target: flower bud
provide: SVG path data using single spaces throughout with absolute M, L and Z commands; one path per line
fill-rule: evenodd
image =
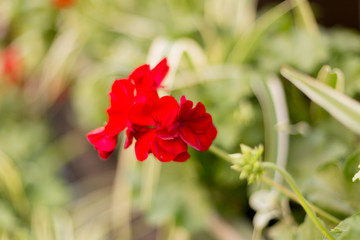
M 259 180 L 262 173 L 263 173 L 263 169 L 261 164 L 263 151 L 263 146 L 261 145 L 257 146 L 259 147 L 252 148 L 243 144 L 240 145 L 241 151 L 242 153 L 233 154 L 230 156 L 234 159 L 233 162 L 235 164 L 230 167 L 235 170 L 240 172 L 240 179 L 247 179 L 249 184 Z

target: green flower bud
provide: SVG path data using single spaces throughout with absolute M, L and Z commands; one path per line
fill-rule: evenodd
M 263 169 L 261 163 L 262 162 L 263 146 L 261 145 L 257 146 L 259 147 L 252 148 L 248 146 L 242 144 L 240 145 L 241 153 L 232 154 L 231 157 L 234 159 L 233 162 L 235 164 L 230 167 L 235 170 L 240 172 L 240 179 L 247 179 L 249 184 L 259 180 L 263 172 Z

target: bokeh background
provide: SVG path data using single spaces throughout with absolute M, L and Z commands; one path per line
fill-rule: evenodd
M 109 104 L 108 92 L 114 79 L 124 78 L 138 66 L 148 62 L 153 66 L 164 57 L 168 58 L 171 70 L 167 78 L 165 91 L 179 99 L 182 94 L 195 102 L 203 101 L 219 132 L 214 144 L 231 153 L 238 152 L 240 142 L 252 146 L 265 143 L 265 160 L 271 160 L 272 133 L 267 132 L 267 124 L 271 124 L 272 107 L 260 104 L 267 96 L 256 87 L 257 79 L 279 79 L 285 91 L 289 122 L 284 125 L 290 137 L 287 165 L 308 199 L 340 218 L 344 218 L 358 211 L 359 190 L 349 181 L 356 170 L 344 167 L 350 155 L 356 162 L 359 157 L 359 137 L 344 127 L 279 75 L 280 66 L 289 65 L 315 77 L 324 64 L 339 69 L 344 77 L 344 93 L 356 99 L 360 99 L 360 68 L 359 1 L 314 1 L 288 0 L 284 1 L 226 0 L 127 0 L 0 0 L 0 239 L 78 240 L 82 239 L 159 240 L 218 239 L 222 240 L 251 239 L 255 210 L 249 206 L 249 195 L 261 186 L 250 187 L 224 162 L 211 153 L 191 151 L 191 159 L 184 163 L 170 163 L 162 164 L 151 158 L 142 163 L 136 161 L 134 154 L 119 147 L 109 160 L 102 161 L 86 139 L 86 133 L 107 122 L 105 111 Z M 307 239 L 297 232 L 305 216 L 300 206 L 293 202 L 287 202 L 287 211 L 266 224 L 264 235 L 268 239 Z

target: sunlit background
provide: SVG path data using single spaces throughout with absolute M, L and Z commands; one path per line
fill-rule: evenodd
M 125 151 L 120 146 L 107 161 L 100 160 L 95 149 L 87 141 L 85 134 L 108 121 L 105 111 L 109 104 L 108 92 L 114 79 L 126 78 L 133 69 L 145 63 L 155 64 L 164 57 L 168 58 L 170 71 L 166 79 L 165 93 L 173 95 L 178 101 L 183 94 L 195 102 L 202 101 L 211 115 L 219 132 L 214 144 L 231 153 L 238 152 L 240 142 L 252 146 L 265 143 L 265 160 L 271 161 L 278 148 L 275 127 L 268 129 L 276 115 L 260 82 L 276 79 L 280 84 L 280 92 L 285 92 L 286 99 L 280 107 L 288 114 L 283 125 L 276 127 L 290 133 L 289 151 L 285 163 L 308 199 L 341 219 L 359 211 L 360 186 L 348 183 L 357 168 L 347 171 L 345 160 L 350 156 L 360 160 L 358 136 L 343 126 L 279 75 L 280 66 L 288 65 L 315 77 L 324 64 L 336 69 L 343 80 L 343 93 L 360 100 L 360 60 L 359 1 L 311 1 L 297 0 L 275 1 L 229 0 L 35 0 L 0 0 L 0 239 L 71 240 L 115 239 L 124 240 L 250 240 L 253 231 L 256 206 L 249 207 L 249 196 L 262 186 L 251 185 L 239 180 L 239 174 L 210 152 L 190 151 L 191 157 L 186 163 L 162 163 L 151 157 L 144 162 L 138 162 L 132 150 Z M 297 203 L 278 200 L 277 215 L 260 227 L 267 239 L 306 239 L 298 230 L 306 215 Z

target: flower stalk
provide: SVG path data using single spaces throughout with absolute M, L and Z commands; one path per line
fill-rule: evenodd
M 290 199 L 298 203 L 300 203 L 300 202 L 296 195 L 288 189 L 285 187 L 275 182 L 270 178 L 266 176 L 262 176 L 262 178 L 261 180 L 265 183 L 275 188 Z M 311 209 L 319 215 L 331 222 L 337 225 L 338 224 L 342 221 L 341 220 L 328 213 L 309 202 L 307 202 Z
M 290 186 L 296 195 L 299 201 L 299 202 L 313 222 L 322 233 L 330 240 L 335 240 L 330 233 L 325 227 L 319 220 L 314 212 L 304 197 L 301 193 L 294 180 L 288 172 L 284 169 L 280 167 L 273 163 L 267 162 L 263 162 L 262 164 L 263 168 L 266 168 L 276 170 L 280 173 Z
M 211 145 L 209 149 L 212 153 L 216 155 L 222 159 L 230 163 L 233 163 L 233 158 L 227 153 L 221 149 L 215 146 L 216 145 Z
M 248 179 L 248 182 L 251 183 L 256 180 L 262 180 L 266 183 L 270 184 L 278 189 L 286 195 L 293 199 L 297 199 L 300 204 L 316 226 L 329 240 L 335 240 L 334 238 L 326 228 L 319 220 L 316 215 L 313 209 L 314 207 L 310 205 L 300 191 L 291 175 L 284 169 L 271 162 L 262 162 L 261 160 L 262 146 L 252 149 L 246 146 L 242 145 L 241 148 L 243 153 L 230 155 L 215 146 L 212 146 L 208 149 L 221 158 L 233 164 L 232 168 L 236 170 L 241 172 L 240 178 L 244 178 L 245 174 Z M 292 193 L 282 186 L 274 183 L 271 179 L 265 178 L 261 175 L 264 169 L 270 169 L 278 171 L 290 186 L 294 193 Z M 339 222 L 339 220 L 335 218 L 321 210 L 321 215 L 325 215 L 330 221 L 335 222 Z M 257 168 L 252 170 L 248 166 Z

